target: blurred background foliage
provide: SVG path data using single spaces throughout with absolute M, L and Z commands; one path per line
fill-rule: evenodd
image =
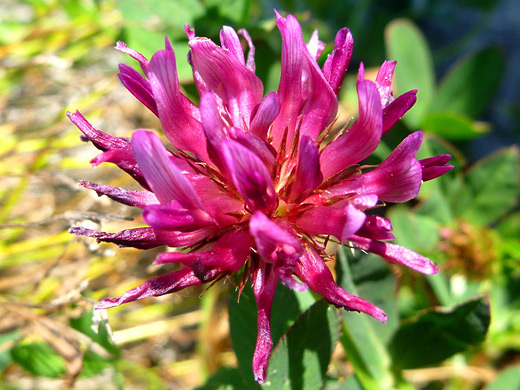
M 3 0 L 0 4 L 0 344 L 0 388 L 5 389 L 185 389 L 252 389 L 251 358 L 255 339 L 254 304 L 246 290 L 238 306 L 234 288 L 228 302 L 229 281 L 205 292 L 197 289 L 134 303 L 105 312 L 92 312 L 93 304 L 102 297 L 118 295 L 162 271 L 149 265 L 157 252 L 120 249 L 69 235 L 66 229 L 75 224 L 112 232 L 143 223 L 137 211 L 100 198 L 76 185 L 80 179 L 129 188 L 129 180 L 109 165 L 92 169 L 88 161 L 96 155 L 94 148 L 81 142 L 78 131 L 65 118 L 65 111 L 80 109 L 96 127 L 117 136 L 130 136 L 135 128 L 159 129 L 159 124 L 117 81 L 117 64 L 128 60 L 112 48 L 118 39 L 149 57 L 163 47 L 165 33 L 173 41 L 180 78 L 189 97 L 198 100 L 186 59 L 188 49 L 184 23 L 216 41 L 222 24 L 249 30 L 255 44 L 257 72 L 268 91 L 277 89 L 280 66 L 280 41 L 272 9 L 293 13 L 301 20 L 306 39 L 315 28 L 327 45 L 322 60 L 331 49 L 336 30 L 347 25 L 355 40 L 353 57 L 341 96 L 339 118 L 344 123 L 356 114 L 355 77 L 361 60 L 372 77 L 384 59 L 397 59 L 395 90 L 399 93 L 418 88 L 418 103 L 384 139 L 372 160 L 377 163 L 409 132 L 421 128 L 427 133 L 419 157 L 450 152 L 455 169 L 440 179 L 426 183 L 414 203 L 387 207 L 397 242 L 434 259 L 443 271 L 429 278 L 384 263 L 378 257 L 341 250 L 334 266 L 339 284 L 384 308 L 391 318 L 386 326 L 355 313 L 337 313 L 308 294 L 297 294 L 279 288 L 273 311 L 273 337 L 278 344 L 271 360 L 269 377 L 263 388 L 284 389 L 484 389 L 489 390 L 520 389 L 520 261 L 519 158 L 520 114 L 520 4 L 514 0 L 459 1 L 407 0 L 379 1 L 251 0 Z M 321 343 L 309 346 L 309 333 Z

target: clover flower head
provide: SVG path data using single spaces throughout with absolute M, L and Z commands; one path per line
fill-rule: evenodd
M 94 166 L 109 161 L 131 175 L 144 189 L 139 191 L 81 181 L 83 186 L 125 204 L 141 208 L 147 226 L 109 234 L 75 226 L 70 232 L 125 246 L 146 249 L 163 245 L 185 248 L 183 252 L 160 253 L 153 264 L 180 263 L 180 270 L 154 278 L 116 298 L 107 298 L 98 303 L 97 308 L 108 308 L 147 297 L 169 294 L 187 287 L 216 281 L 243 270 L 241 288 L 250 279 L 258 309 L 258 336 L 253 361 L 255 380 L 264 382 L 271 347 L 270 316 L 273 298 L 278 282 L 298 292 L 309 288 L 337 307 L 366 313 L 383 322 L 388 318 L 381 309 L 339 287 L 324 260 L 326 243 L 330 240 L 379 255 L 388 260 L 427 274 L 435 273 L 438 269 L 430 260 L 406 248 L 387 242 L 393 238 L 390 221 L 369 211 L 387 202 L 406 202 L 417 196 L 422 182 L 439 176 L 451 169 L 448 154 L 417 161 L 415 155 L 423 139 L 422 132 L 411 133 L 378 167 L 370 168 L 359 164 L 377 148 L 381 138 L 416 101 L 415 89 L 394 99 L 391 83 L 396 61 L 383 62 L 375 82 L 365 79 L 363 65 L 359 69 L 357 84 L 359 115 L 353 124 L 332 136 L 331 131 L 337 117 L 339 91 L 352 54 L 353 40 L 348 28 L 341 29 L 337 34 L 332 52 L 321 69 L 316 62 L 325 46 L 314 32 L 308 43 L 304 42 L 300 25 L 294 16 L 275 14 L 282 41 L 281 74 L 278 90 L 264 95 L 262 82 L 255 74 L 254 47 L 248 32 L 225 26 L 220 33 L 220 46 L 206 38 L 198 37 L 193 29 L 186 27 L 191 50 L 188 57 L 200 99 L 200 107 L 195 106 L 180 90 L 174 51 L 167 38 L 164 49 L 155 53 L 150 61 L 121 42 L 115 48 L 139 61 L 144 76 L 127 65 L 120 65 L 119 77 L 124 86 L 160 119 L 163 131 L 171 144 L 168 150 L 154 133 L 137 129 L 131 140 L 112 136 L 96 129 L 78 112 L 68 114 L 71 120 L 102 153 L 91 161 Z M 239 33 L 250 48 L 245 57 Z

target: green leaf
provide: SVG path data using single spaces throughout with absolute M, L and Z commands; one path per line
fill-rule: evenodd
M 349 376 L 346 380 L 342 381 L 334 378 L 328 378 L 325 383 L 323 389 L 328 390 L 364 390 L 363 388 L 355 376 Z
M 395 71 L 395 80 L 397 87 L 398 93 L 401 94 L 410 90 L 417 89 L 417 102 L 407 114 L 403 118 L 406 124 L 414 128 L 418 128 L 424 115 L 428 110 L 433 96 L 435 85 L 435 79 L 432 60 L 430 50 L 424 37 L 420 31 L 410 20 L 404 19 L 397 19 L 389 24 L 385 31 L 385 41 L 388 59 L 397 60 L 397 65 Z
M 240 390 L 248 388 L 247 383 L 245 383 L 242 374 L 239 369 L 235 368 L 222 368 L 212 376 L 208 380 L 204 385 L 196 388 L 195 390 Z
M 417 368 L 437 364 L 457 353 L 465 351 L 469 347 L 480 343 L 484 341 L 490 322 L 490 309 L 488 299 L 484 297 L 478 297 L 449 309 L 438 308 L 424 313 L 412 321 L 404 323 L 395 334 L 389 346 L 394 368 L 399 369 L 406 369 Z
M 98 374 L 111 365 L 114 362 L 110 359 L 105 358 L 97 354 L 87 350 L 83 357 L 83 363 L 81 375 L 83 377 L 90 377 L 94 376 Z
M 484 390 L 520 390 L 520 366 L 517 365 L 509 368 L 500 373 Z
M 10 364 L 12 360 L 10 349 L 5 346 L 6 343 L 12 343 L 21 335 L 16 331 L 5 333 L 6 334 L 0 334 L 0 372 Z
M 340 341 L 344 348 L 348 359 L 354 368 L 355 374 L 364 389 L 369 390 L 377 390 L 389 388 L 393 385 L 393 380 L 390 370 L 390 361 L 385 345 L 398 325 L 398 313 L 394 294 L 395 288 L 395 279 L 388 267 L 381 258 L 371 254 L 365 255 L 358 251 L 352 256 L 348 248 L 342 248 L 338 254 L 338 283 L 347 291 L 381 307 L 389 315 L 388 324 L 382 324 L 366 314 L 344 311 L 341 331 Z
M 77 318 L 70 318 L 69 322 L 72 328 L 77 330 L 86 335 L 93 341 L 100 345 L 108 352 L 116 357 L 119 357 L 120 353 L 119 349 L 112 343 L 105 321 L 100 321 L 96 328 L 94 321 L 94 310 L 87 312 Z
M 516 212 L 506 217 L 497 227 L 497 232 L 504 238 L 516 238 L 520 237 L 520 212 Z
M 223 18 L 227 21 L 231 21 L 239 25 L 243 25 L 247 23 L 253 2 L 252 0 L 206 0 L 205 4 L 207 8 L 214 8 L 218 9 L 219 16 Z
M 487 106 L 495 94 L 500 83 L 502 73 L 505 63 L 504 57 L 499 49 L 494 48 L 490 48 L 478 52 L 460 60 L 452 67 L 442 81 L 430 107 L 430 112 L 448 112 L 474 118 L 478 117 Z
M 45 343 L 34 343 L 32 344 L 16 345 L 11 350 L 11 355 L 14 362 L 15 362 L 28 371 L 37 376 L 55 378 L 65 374 L 65 363 L 62 357 L 59 356 L 52 347 Z
M 122 13 L 124 17 L 125 28 L 134 28 L 136 21 L 143 28 L 153 26 L 158 30 L 163 30 L 167 27 L 180 33 L 184 33 L 184 24 L 193 24 L 197 18 L 203 16 L 204 9 L 200 1 L 188 0 L 178 0 L 174 1 L 166 0 L 121 0 L 116 3 L 118 8 Z
M 253 376 L 252 369 L 252 362 L 257 336 L 257 308 L 253 292 L 249 284 L 247 284 L 243 291 L 238 303 L 238 290 L 233 290 L 230 295 L 229 306 L 230 334 L 239 366 L 250 388 L 254 388 L 256 383 Z M 273 303 L 271 318 L 271 330 L 273 341 L 274 346 L 304 311 L 308 309 L 315 301 L 310 291 L 302 293 L 296 293 L 279 284 L 277 287 Z
M 519 181 L 519 153 L 517 147 L 510 147 L 501 150 L 479 161 L 466 176 L 464 183 L 452 195 L 452 201 L 455 214 L 471 223 L 479 225 L 485 225 L 491 223 L 500 217 L 517 203 L 520 186 Z
M 164 33 L 155 31 L 141 27 L 133 26 L 131 27 L 125 27 L 122 32 L 124 42 L 130 47 L 143 54 L 149 60 L 155 52 L 164 48 L 164 41 L 165 37 Z M 133 64 L 136 62 L 131 59 L 131 63 Z
M 330 306 L 327 302 L 322 300 L 317 302 L 300 316 L 284 337 L 280 341 L 273 351 L 269 363 L 267 378 L 261 389 L 274 389 L 279 390 L 286 389 L 313 390 L 321 388 L 332 353 L 338 340 L 339 324 L 335 307 Z
M 411 212 L 410 209 L 400 206 L 395 206 L 390 209 L 388 213 L 388 217 L 392 222 L 393 232 L 396 238 L 396 243 L 417 252 L 422 253 L 430 252 L 434 250 L 439 240 L 439 223 L 431 217 Z
M 427 114 L 421 122 L 421 128 L 425 131 L 429 132 L 450 140 L 463 141 L 472 139 L 483 135 L 489 132 L 490 128 L 488 124 L 481 122 L 474 122 L 467 117 L 461 114 L 449 112 L 436 112 L 438 113 Z

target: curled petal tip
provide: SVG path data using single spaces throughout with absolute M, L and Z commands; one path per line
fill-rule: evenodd
M 110 298 L 105 298 L 96 304 L 94 308 L 96 310 L 102 310 L 107 309 L 118 306 L 121 304 L 118 301 L 118 299 Z

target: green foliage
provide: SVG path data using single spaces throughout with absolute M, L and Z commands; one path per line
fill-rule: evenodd
M 418 101 L 402 120 L 412 129 L 419 128 L 450 140 L 463 141 L 478 137 L 490 131 L 490 125 L 474 121 L 482 113 L 494 96 L 500 84 L 505 63 L 504 56 L 497 48 L 489 48 L 471 54 L 453 65 L 437 87 L 435 83 L 435 76 L 431 51 L 422 33 L 409 19 L 397 19 L 388 25 L 385 32 L 385 39 L 388 58 L 398 60 L 394 78 L 399 94 L 414 89 L 418 90 Z
M 490 130 L 488 125 L 474 122 L 464 115 L 452 112 L 440 112 L 436 113 L 428 114 L 422 119 L 421 128 L 424 130 L 445 138 L 456 141 L 463 141 L 472 139 L 480 136 L 486 133 Z
M 252 359 L 256 343 L 257 331 L 257 309 L 253 291 L 248 284 L 244 289 L 239 302 L 237 289 L 230 294 L 229 303 L 230 332 L 236 356 L 244 376 L 250 385 L 254 387 L 254 381 L 252 371 Z M 300 293 L 296 293 L 280 285 L 276 289 L 271 316 L 271 330 L 274 346 L 280 340 L 302 314 L 315 302 L 310 292 Z
M 334 349 L 338 338 L 339 326 L 336 311 L 327 303 L 322 300 L 317 302 L 301 315 L 282 338 L 273 350 L 270 360 L 266 381 L 262 386 L 262 389 L 305 390 L 311 390 L 321 387 Z
M 392 339 L 389 346 L 393 368 L 404 369 L 416 368 L 438 364 L 457 353 L 466 351 L 468 347 L 477 345 L 484 341 L 490 322 L 490 311 L 488 298 L 480 297 L 456 306 L 451 309 L 440 309 L 427 312 L 410 321 L 403 323 Z
M 430 108 L 430 112 L 444 112 L 463 115 L 470 118 L 477 118 L 483 111 L 494 97 L 500 83 L 502 73 L 505 65 L 505 61 L 501 51 L 495 48 L 489 48 L 470 55 L 460 60 L 452 66 L 448 73 L 441 81 L 435 94 Z
M 349 360 L 354 368 L 356 377 L 363 388 L 368 390 L 386 388 L 390 388 L 393 382 L 390 370 L 390 361 L 385 345 L 387 340 L 398 325 L 398 319 L 393 292 L 395 285 L 395 278 L 381 260 L 373 256 L 367 257 L 358 255 L 354 256 L 348 256 L 348 248 L 340 251 L 338 259 L 338 276 L 340 285 L 349 293 L 360 296 L 384 309 L 390 316 L 389 323 L 385 326 L 374 319 L 362 314 L 342 311 L 343 317 L 340 340 Z M 362 295 L 367 292 L 369 296 Z
M 518 199 L 520 185 L 519 182 L 520 168 L 519 153 L 517 148 L 513 147 L 498 152 L 477 163 L 468 173 L 464 180 L 453 194 L 453 206 L 455 214 L 474 224 L 481 225 L 492 223 L 515 205 Z
M 62 357 L 57 354 L 52 347 L 45 343 L 33 343 L 29 344 L 23 344 L 14 346 L 11 350 L 12 360 L 31 373 L 37 376 L 53 378 L 57 378 L 64 374 L 65 374 L 65 363 Z
M 505 370 L 498 375 L 484 390 L 520 390 L 520 366 L 514 366 Z
M 407 19 L 398 19 L 389 24 L 385 32 L 385 40 L 387 47 L 388 56 L 390 60 L 396 60 L 398 65 L 395 70 L 395 79 L 399 94 L 415 89 L 418 90 L 417 97 L 418 99 L 415 105 L 407 114 L 403 119 L 407 124 L 414 128 L 418 127 L 422 118 L 428 110 L 434 94 L 434 77 L 433 63 L 428 45 L 423 35 L 417 27 Z

